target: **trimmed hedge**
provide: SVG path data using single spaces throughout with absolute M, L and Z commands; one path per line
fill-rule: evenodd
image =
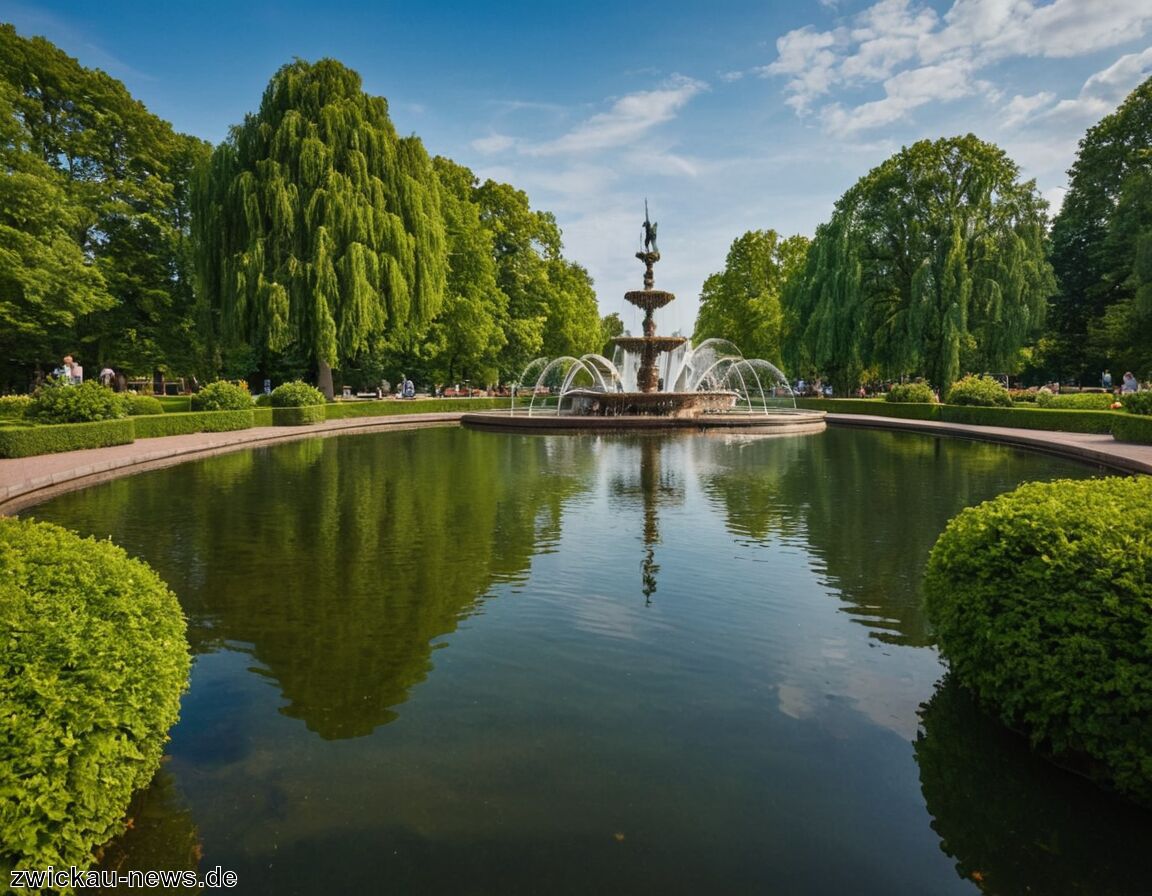
M 1146 444 L 1152 444 L 1152 417 L 1140 416 L 1129 414 L 1117 414 L 1113 423 L 1112 430 L 1113 437 L 1119 441 Z
M 1115 398 L 1111 393 L 1082 393 L 1056 394 L 1045 390 L 1037 394 L 1036 403 L 1040 408 L 1094 410 L 1109 410 Z
M 882 400 L 870 399 L 797 399 L 797 407 L 826 411 L 830 413 L 858 414 L 955 423 L 1057 431 L 1109 434 L 1119 421 L 1133 417 L 1114 411 L 1085 411 L 1046 409 L 1031 407 L 985 407 L 889 403 Z
M 271 421 L 273 426 L 292 426 L 316 424 L 325 421 L 325 404 L 316 405 L 275 407 L 271 408 Z
M 0 875 L 7 882 L 11 868 L 89 867 L 95 849 L 124 829 L 124 814 L 134 791 L 148 784 L 159 766 L 168 731 L 178 717 L 180 696 L 187 685 L 190 663 L 184 616 L 174 595 L 148 566 L 109 542 L 86 539 L 55 525 L 0 517 L 0 766 L 4 771 L 0 800 Z
M 254 411 L 250 408 L 243 410 L 230 410 L 168 413 L 158 416 L 139 417 L 134 419 L 136 436 L 140 438 L 150 438 L 202 432 L 223 432 L 241 430 L 251 428 L 254 424 Z
M 134 441 L 134 420 L 129 418 L 83 423 L 59 424 L 6 428 L 0 429 L 0 458 L 17 458 L 82 449 L 128 444 Z
M 931 551 L 924 583 L 925 607 L 955 677 L 1008 725 L 1028 732 L 1035 748 L 1147 806 L 1152 804 L 1152 581 L 1152 476 L 1028 484 L 954 517 Z
M 326 405 L 326 419 L 348 419 L 375 416 L 386 416 L 406 414 L 448 412 L 468 412 L 498 409 L 508 409 L 511 405 L 511 399 L 507 397 L 497 398 L 453 398 L 402 400 L 393 399 L 358 401 L 336 402 Z M 528 404 L 526 399 L 518 399 L 517 404 Z
M 796 398 L 796 408 L 825 411 L 831 413 L 858 414 L 924 420 L 939 420 L 942 406 L 938 404 L 889 402 L 885 399 L 813 398 Z
M 272 408 L 269 406 L 260 407 L 258 406 L 253 409 L 253 420 L 254 426 L 263 427 L 273 425 Z

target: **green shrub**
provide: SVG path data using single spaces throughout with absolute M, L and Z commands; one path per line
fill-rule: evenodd
M 1152 417 L 1123 414 L 1116 414 L 1112 423 L 1111 431 L 1114 438 L 1118 441 L 1147 444 L 1152 444 Z
M 4 770 L 0 792 L 0 871 L 7 882 L 10 868 L 89 867 L 94 849 L 122 830 L 125 810 L 134 791 L 148 784 L 159 766 L 168 731 L 178 717 L 180 695 L 187 685 L 190 663 L 183 615 L 174 595 L 149 567 L 109 542 L 83 538 L 58 526 L 0 517 L 0 631 L 4 636 L 0 660 L 0 769 Z
M 271 394 L 261 393 L 255 397 L 254 402 L 256 407 L 271 407 L 272 403 Z
M 2 395 L 0 399 L 0 420 L 18 420 L 24 417 L 31 403 L 31 396 L 25 395 Z
M 1028 732 L 1035 747 L 1144 804 L 1152 806 L 1152 581 L 1152 476 L 1029 484 L 956 516 L 932 549 L 924 583 L 926 610 L 955 676 L 1008 725 Z
M 918 382 L 893 385 L 886 395 L 886 401 L 897 403 L 923 403 L 934 404 L 937 400 L 935 393 L 927 383 Z
M 13 458 L 132 443 L 135 437 L 134 420 L 127 418 L 86 423 L 48 425 L 0 428 L 0 457 Z
M 1050 409 L 1107 410 L 1111 407 L 1115 397 L 1110 393 L 1079 393 L 1057 394 L 1046 390 L 1038 395 L 1037 402 L 1038 407 Z
M 326 400 L 322 392 L 305 382 L 298 380 L 282 384 L 274 389 L 271 394 L 271 406 L 276 407 L 299 407 L 325 404 Z
M 121 396 L 129 416 L 140 416 L 162 414 L 166 411 L 163 403 L 158 399 L 152 396 L 129 393 Z
M 943 405 L 939 419 L 945 422 L 982 426 L 998 426 L 1025 429 L 1106 434 L 1110 433 L 1115 420 L 1122 416 L 1110 411 L 1088 411 L 1045 409 L 1034 407 L 989 407 L 954 405 Z
M 1132 414 L 1143 415 L 1152 415 L 1152 391 L 1142 391 L 1133 393 L 1126 393 L 1121 396 L 1121 401 L 1125 410 Z
M 1033 404 L 1038 402 L 1038 390 L 1030 389 L 1009 389 L 1009 396 L 1014 403 L 1022 403 Z
M 948 405 L 997 407 L 1012 407 L 1012 399 L 1004 385 L 991 377 L 970 375 L 951 385 L 945 400 Z
M 253 408 L 237 410 L 170 413 L 159 416 L 139 417 L 134 420 L 137 438 L 151 438 L 202 432 L 223 432 L 247 429 L 253 427 Z
M 272 424 L 276 426 L 288 426 L 307 425 L 319 423 L 325 421 L 325 405 L 317 405 L 278 407 L 272 407 Z
M 26 417 L 39 423 L 78 423 L 121 418 L 127 415 L 122 398 L 110 389 L 95 381 L 88 381 L 78 385 L 73 385 L 63 378 L 51 378 L 37 389 L 27 410 Z
M 266 407 L 257 406 L 253 410 L 253 425 L 258 427 L 269 426 L 273 425 L 273 411 L 270 406 Z
M 193 411 L 209 411 L 250 409 L 253 405 L 253 401 L 245 384 L 241 382 L 232 382 L 224 380 L 218 380 L 205 386 L 191 398 L 191 407 Z

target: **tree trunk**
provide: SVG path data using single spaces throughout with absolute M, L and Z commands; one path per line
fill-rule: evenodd
M 328 401 L 334 401 L 334 390 L 331 366 L 324 360 L 318 360 L 318 379 L 317 386 Z

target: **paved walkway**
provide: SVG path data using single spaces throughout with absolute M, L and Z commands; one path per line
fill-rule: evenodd
M 83 450 L 15 459 L 0 459 L 0 515 L 13 513 L 59 494 L 125 475 L 253 446 L 344 433 L 416 428 L 458 423 L 462 413 L 417 414 L 330 421 L 306 427 L 260 427 L 228 433 L 203 433 L 139 440 L 129 445 Z M 1152 474 L 1152 446 L 1117 442 L 1111 436 L 974 426 L 848 414 L 828 414 L 829 425 L 916 431 L 938 435 L 1005 443 L 1098 464 L 1119 471 Z

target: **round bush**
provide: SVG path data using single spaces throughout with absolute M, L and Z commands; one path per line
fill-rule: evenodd
M 322 392 L 316 388 L 302 381 L 297 380 L 279 385 L 271 392 L 271 403 L 273 407 L 300 407 L 325 404 L 326 400 Z
M 960 514 L 952 520 L 931 551 L 924 584 L 926 610 L 955 676 L 1008 725 L 1026 731 L 1040 750 L 1141 803 L 1152 807 L 1152 477 L 1029 484 Z
M 1010 394 L 1003 384 L 991 377 L 970 375 L 953 384 L 947 394 L 945 402 L 952 405 L 1012 407 L 1012 400 Z
M 157 398 L 152 396 L 133 394 L 123 395 L 128 416 L 143 416 L 164 414 L 164 404 Z
M 253 400 L 244 383 L 219 380 L 206 385 L 191 397 L 191 407 L 193 411 L 237 410 L 250 409 L 253 405 Z
M 184 617 L 174 595 L 145 563 L 132 559 L 110 542 L 82 538 L 60 526 L 0 517 L 0 761 L 4 773 L 0 790 L 0 872 L 7 881 L 9 868 L 88 867 L 94 849 L 122 830 L 125 810 L 134 791 L 148 784 L 159 766 L 168 731 L 177 718 L 190 667 Z
M 122 397 L 95 381 L 88 381 L 75 386 L 64 379 L 49 379 L 36 390 L 26 412 L 26 417 L 40 423 L 79 423 L 121 418 L 127 415 Z
M 1152 391 L 1141 391 L 1133 393 L 1126 393 L 1122 395 L 1121 401 L 1125 410 L 1131 413 L 1141 415 L 1152 415 Z
M 908 383 L 893 385 L 886 396 L 886 400 L 890 402 L 913 403 L 936 403 L 936 395 L 928 384 L 921 382 Z

